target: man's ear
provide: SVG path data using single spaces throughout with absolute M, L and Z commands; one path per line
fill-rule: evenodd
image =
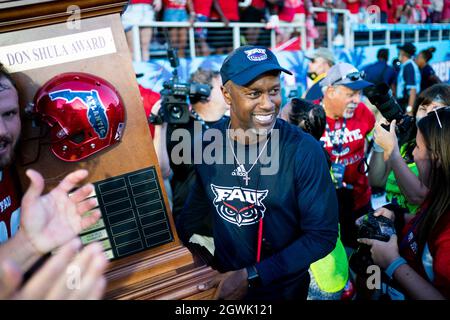
M 331 86 L 329 86 L 326 91 L 327 96 L 331 99 L 334 99 L 336 96 L 336 91 L 335 87 Z
M 222 85 L 221 88 L 222 93 L 226 104 L 231 105 L 231 97 L 230 90 L 229 86 Z

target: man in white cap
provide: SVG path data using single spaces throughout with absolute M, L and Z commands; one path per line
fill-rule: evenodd
M 320 101 L 326 112 L 326 129 L 321 139 L 324 143 L 325 148 L 329 154 L 332 162 L 332 171 L 335 184 L 337 190 L 340 213 L 341 234 L 344 245 L 351 247 L 356 247 L 356 228 L 354 224 L 355 219 L 371 210 L 371 191 L 365 171 L 365 161 L 366 139 L 373 129 L 375 122 L 375 117 L 365 104 L 361 102 L 361 90 L 373 84 L 364 80 L 364 72 L 360 72 L 353 66 L 347 63 L 338 63 L 329 70 L 326 77 L 320 82 L 324 98 Z
M 331 67 L 335 65 L 336 62 L 333 54 L 328 48 L 320 47 L 311 55 L 305 55 L 305 59 L 306 58 L 310 60 L 308 67 L 307 78 L 308 86 L 308 90 L 305 94 L 304 99 L 312 101 L 318 99 L 323 96 L 322 95 L 320 87 L 320 82 L 324 79 Z

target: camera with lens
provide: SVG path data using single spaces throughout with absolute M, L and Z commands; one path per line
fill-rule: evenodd
M 396 132 L 400 145 L 406 142 L 414 126 L 413 125 L 414 121 L 412 117 L 406 114 L 404 109 L 401 107 L 393 96 L 390 87 L 385 83 L 377 83 L 379 84 L 364 89 L 364 94 L 369 100 L 380 112 L 385 119 L 390 123 L 394 120 L 396 120 Z M 382 127 L 389 131 L 390 129 L 389 125 L 382 124 Z
M 161 108 L 158 115 L 162 117 L 162 121 L 171 124 L 181 124 L 189 122 L 189 107 L 188 98 L 197 101 L 206 101 L 210 95 L 212 89 L 208 85 L 191 82 L 192 83 L 181 83 L 178 77 L 177 68 L 179 65 L 179 61 L 175 49 L 170 48 L 168 51 L 168 58 L 173 69 L 172 73 L 173 77 L 169 80 L 163 83 L 163 90 L 160 92 L 162 97 Z
M 378 240 L 386 242 L 388 241 L 392 235 L 396 233 L 394 222 L 390 219 L 383 216 L 374 216 L 373 212 L 371 212 L 364 217 L 362 222 L 358 229 L 358 238 L 365 238 Z M 358 274 L 367 274 L 367 268 L 375 263 L 373 262 L 371 257 L 370 246 L 364 244 L 360 244 L 350 257 L 349 264 L 352 270 Z

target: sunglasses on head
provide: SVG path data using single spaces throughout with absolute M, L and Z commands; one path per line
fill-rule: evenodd
M 365 75 L 365 71 L 360 71 L 356 72 L 353 72 L 346 75 L 334 81 L 331 85 L 332 86 L 338 82 L 343 80 L 348 79 L 352 81 L 355 81 L 364 79 Z
M 439 115 L 440 112 L 445 111 L 450 111 L 450 107 L 448 106 L 444 107 L 435 108 L 427 114 L 429 115 L 433 113 L 435 114 L 440 128 L 442 129 L 442 124 Z

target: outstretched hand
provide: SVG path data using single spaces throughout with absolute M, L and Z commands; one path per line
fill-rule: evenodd
M 235 271 L 231 271 L 217 275 L 217 276 L 208 282 L 199 286 L 199 290 L 205 291 L 215 287 L 217 287 L 214 299 L 237 300 L 244 298 L 247 293 L 248 287 L 247 273 L 246 268 Z
M 44 187 L 44 178 L 36 171 L 29 169 L 26 173 L 30 179 L 31 183 L 22 200 L 21 211 L 21 230 L 32 245 L 38 252 L 44 254 L 66 243 L 75 237 L 84 229 L 95 223 L 101 215 L 99 209 L 93 210 L 98 204 L 96 198 L 85 199 L 95 190 L 93 184 L 87 184 L 76 190 L 69 197 L 69 193 L 79 183 L 88 176 L 88 170 L 78 170 L 69 174 L 52 190 L 48 194 L 42 195 Z M 91 210 L 90 215 L 84 215 Z
M 4 261 L 0 266 L 0 299 L 16 299 L 37 300 L 48 299 L 52 300 L 56 299 L 60 300 L 83 299 L 100 299 L 103 295 L 106 285 L 106 281 L 103 274 L 107 266 L 107 260 L 102 250 L 102 246 L 98 243 L 93 243 L 87 246 L 78 252 L 81 246 L 81 242 L 79 238 L 75 238 L 67 243 L 38 270 L 30 278 L 20 290 L 19 288 L 22 278 L 22 273 L 19 266 L 15 265 L 13 261 Z

